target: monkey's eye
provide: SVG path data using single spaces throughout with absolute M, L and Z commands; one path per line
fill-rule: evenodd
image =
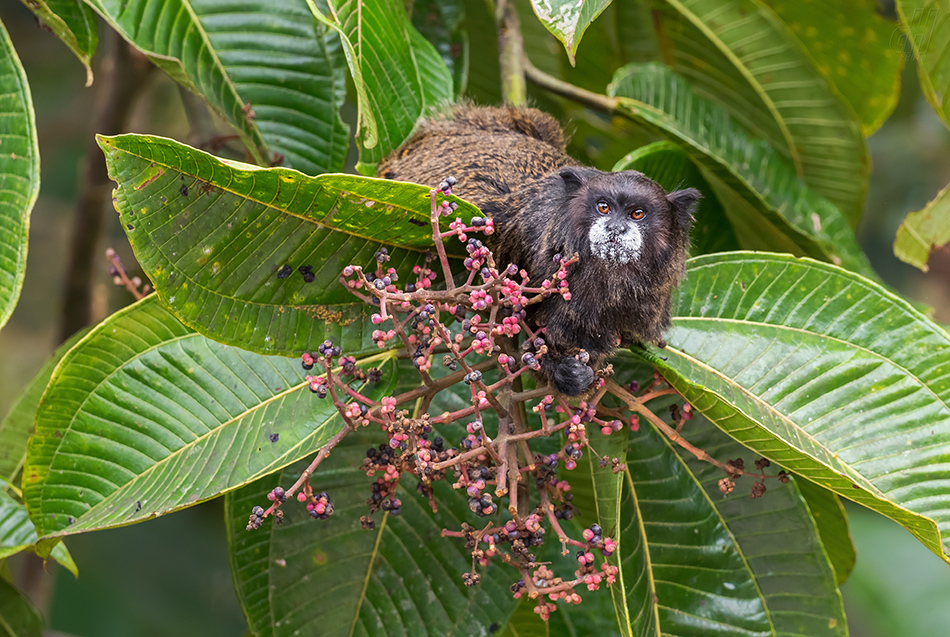
M 597 203 L 597 209 L 600 213 L 604 214 L 608 214 L 611 209 L 609 204 L 605 201 L 601 201 Z
M 645 214 L 642 208 L 637 208 L 631 213 L 631 217 L 636 220 L 639 220 L 643 218 Z

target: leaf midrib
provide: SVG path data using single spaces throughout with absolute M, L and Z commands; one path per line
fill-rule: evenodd
M 348 635 L 351 637 L 355 636 L 355 630 L 359 620 L 362 606 L 365 600 L 369 584 L 374 568 L 376 560 L 379 555 L 383 533 L 386 527 L 389 517 L 388 512 L 384 512 L 372 551 L 370 555 L 361 591 L 354 610 L 352 623 Z
M 624 474 L 633 503 L 637 524 L 642 540 L 644 563 L 643 567 L 646 573 L 650 596 L 649 603 L 653 610 L 652 616 L 656 637 L 660 637 L 662 633 L 659 616 L 657 610 L 659 606 L 659 600 L 657 595 L 652 563 L 647 535 L 634 483 L 629 469 L 625 469 Z M 627 589 L 623 586 L 624 576 L 623 559 L 618 559 L 621 589 L 621 598 L 625 608 L 625 612 L 628 622 L 629 635 L 633 635 L 632 628 L 629 624 L 629 610 L 627 606 Z M 651 621 L 648 616 L 644 621 Z
M 925 382 L 904 366 L 890 358 L 866 347 L 838 337 L 818 332 L 809 331 L 803 328 L 771 323 L 761 323 L 747 320 L 716 317 L 677 316 L 673 319 L 674 324 L 679 321 L 686 322 L 704 322 L 743 325 L 770 329 L 808 335 L 846 346 L 877 360 L 886 362 L 903 372 L 906 377 L 914 380 L 944 408 L 947 418 L 950 418 L 950 405 Z M 756 395 L 749 392 L 750 397 Z
M 813 443 L 815 447 L 825 450 L 829 455 L 833 455 L 809 433 L 801 428 L 784 414 L 776 410 L 768 403 L 718 370 L 674 347 L 668 345 L 666 350 L 679 355 L 684 359 L 714 376 L 719 378 L 748 398 L 754 404 L 762 406 L 764 411 L 771 414 L 780 421 L 785 423 L 790 429 L 800 432 L 802 436 Z M 898 505 L 883 497 L 882 493 L 861 474 L 856 472 L 856 476 L 842 473 L 827 462 L 816 457 L 811 453 L 799 448 L 764 426 L 756 419 L 751 417 L 731 401 L 719 393 L 703 385 L 701 392 L 715 396 L 719 400 L 728 405 L 750 422 L 759 430 L 799 453 L 833 472 L 856 482 L 861 482 L 868 491 L 893 504 Z M 844 465 L 850 468 L 849 464 L 835 458 Z
M 672 455 L 688 475 L 715 516 L 721 526 L 728 535 L 734 548 L 751 580 L 765 612 L 772 635 L 778 635 L 772 617 L 772 613 L 766 598 L 761 588 L 757 577 L 749 562 L 744 550 L 734 534 L 729 524 L 723 516 L 694 472 L 688 465 L 681 454 L 674 447 L 670 439 L 659 431 L 654 424 L 650 423 L 655 435 L 659 437 Z M 723 624 L 735 629 L 735 625 Z

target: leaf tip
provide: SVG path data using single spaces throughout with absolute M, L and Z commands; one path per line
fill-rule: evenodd
M 95 134 L 95 139 L 98 145 L 104 150 L 110 147 L 114 147 L 114 142 L 115 136 L 101 135 L 103 134 Z

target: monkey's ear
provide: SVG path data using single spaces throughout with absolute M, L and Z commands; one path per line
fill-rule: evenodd
M 679 190 L 668 194 L 667 199 L 673 209 L 676 219 L 681 225 L 688 226 L 692 220 L 692 216 L 696 202 L 702 197 L 702 193 L 698 190 L 694 188 Z
M 565 191 L 568 197 L 572 196 L 581 186 L 589 180 L 592 169 L 587 169 L 580 167 L 575 166 L 563 168 L 558 172 L 563 181 L 565 186 Z

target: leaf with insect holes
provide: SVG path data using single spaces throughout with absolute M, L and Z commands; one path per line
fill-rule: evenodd
M 324 341 L 326 328 L 337 332 L 365 322 L 371 310 L 337 281 L 346 265 L 375 266 L 374 254 L 385 247 L 401 283 L 414 280 L 413 267 L 424 264 L 432 242 L 429 189 L 423 186 L 350 175 L 329 174 L 312 177 L 282 168 L 264 169 L 223 160 L 171 140 L 151 136 L 123 135 L 97 138 L 106 156 L 110 177 L 119 183 L 113 198 L 137 258 L 164 303 L 186 324 L 215 340 L 265 354 L 298 355 Z M 478 213 L 477 208 L 451 195 L 458 208 L 454 216 L 469 219 Z M 465 256 L 464 245 L 455 238 L 445 244 L 450 256 Z M 310 268 L 313 280 L 308 282 L 300 268 Z M 442 218 L 442 230 L 447 231 L 450 218 Z
M 692 405 L 744 445 L 808 480 L 887 516 L 904 526 L 932 551 L 950 563 L 950 497 L 945 487 L 950 475 L 946 461 L 950 427 L 950 336 L 903 300 L 868 279 L 828 264 L 781 255 L 737 252 L 699 257 L 688 261 L 686 278 L 675 298 L 673 323 L 664 352 L 640 351 Z
M 112 315 L 83 338 L 58 365 L 41 400 L 23 474 L 24 500 L 41 536 L 47 538 L 131 524 L 196 504 L 241 486 L 313 452 L 344 426 L 331 400 L 321 400 L 311 393 L 299 360 L 255 354 L 209 340 L 181 324 L 154 294 Z M 367 365 L 381 365 L 386 382 L 364 388 L 367 395 L 379 397 L 391 392 L 386 383 L 394 380 L 390 352 L 363 359 Z M 359 332 L 337 332 L 337 344 L 345 348 L 362 342 Z

